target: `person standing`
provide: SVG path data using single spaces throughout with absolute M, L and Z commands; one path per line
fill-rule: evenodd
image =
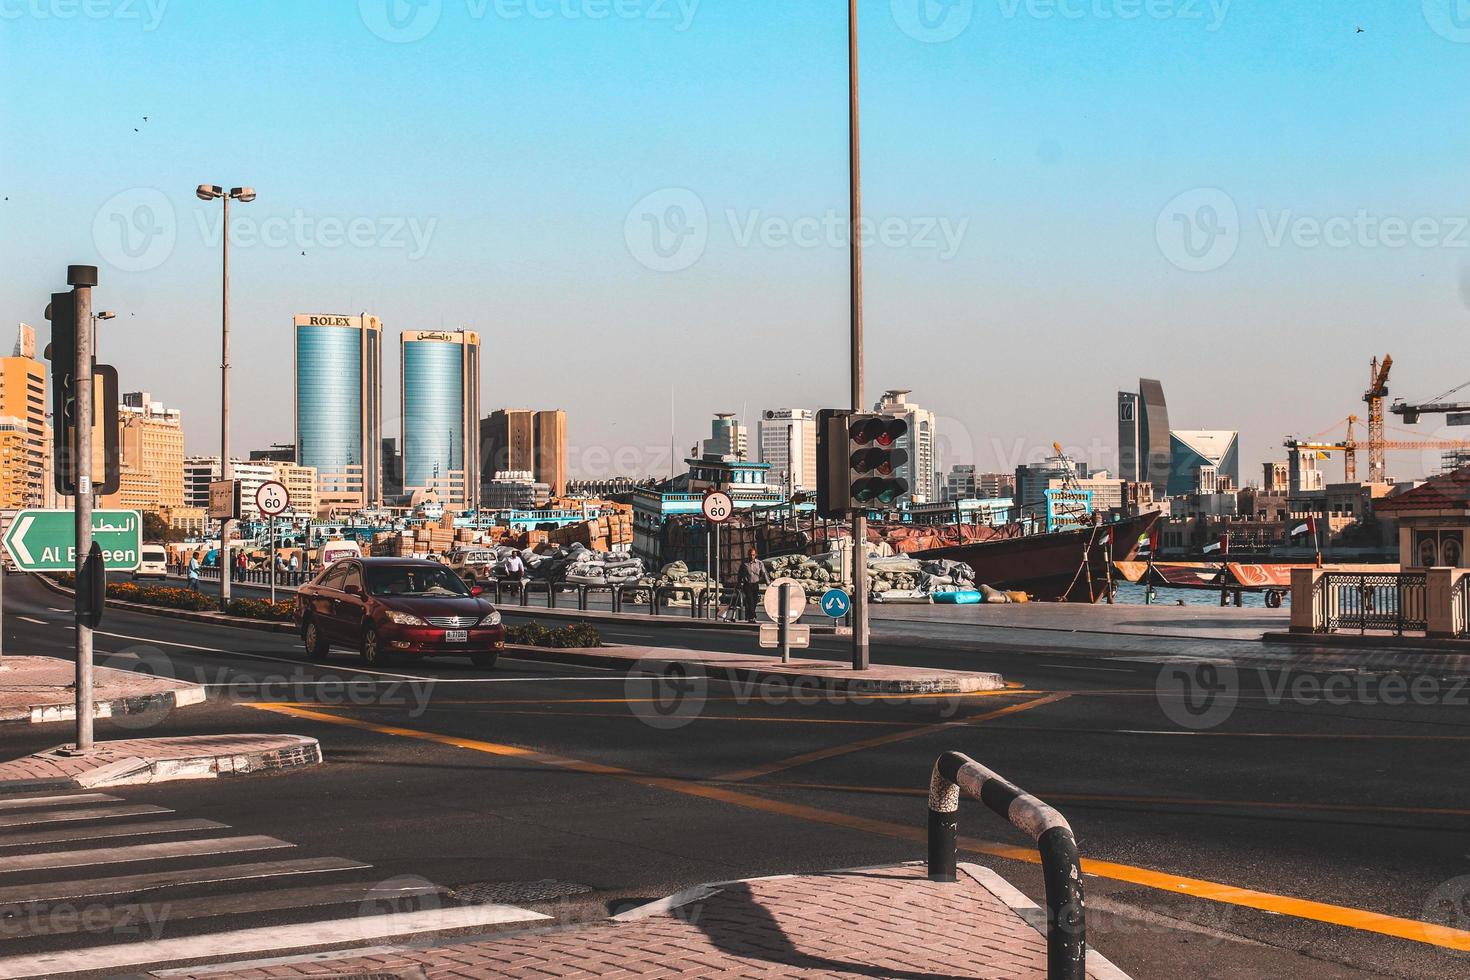
M 759 559 L 755 547 L 748 551 L 747 559 L 737 569 L 736 583 L 741 593 L 747 622 L 757 622 L 756 609 L 761 586 L 770 583 L 770 576 L 765 566 Z
M 198 555 L 196 552 L 189 559 L 187 570 L 187 579 L 189 591 L 197 592 L 199 589 L 199 585 L 200 565 Z
M 520 554 L 513 551 L 507 558 L 504 563 L 506 578 L 512 581 L 519 582 L 524 578 L 525 566 Z

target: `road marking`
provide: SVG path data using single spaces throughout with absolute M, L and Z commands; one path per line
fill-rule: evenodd
M 228 829 L 228 825 L 211 820 L 193 818 L 98 826 L 92 825 L 69 829 L 38 831 L 0 835 L 0 848 L 28 845 L 45 844 L 114 838 Z
M 52 625 L 50 623 L 44 620 L 22 615 L 17 615 L 15 618 L 21 621 L 37 625 L 46 626 Z
M 439 932 L 509 923 L 548 920 L 551 916 L 506 905 L 479 905 L 354 917 L 319 922 L 272 926 L 190 937 L 142 941 L 72 952 L 61 951 L 0 958 L 0 976 L 52 975 L 76 972 L 110 971 L 123 967 L 207 957 L 236 956 L 264 951 L 283 951 L 426 932 Z
M 924 844 L 928 829 L 757 796 L 718 785 L 644 774 L 625 769 L 502 744 L 366 722 L 327 713 L 277 705 L 252 704 L 257 709 L 383 734 L 412 738 L 499 756 L 517 758 L 591 775 L 606 775 L 643 785 L 759 811 Z M 1373 912 L 1269 893 L 1112 862 L 1083 859 L 1083 871 L 1092 876 L 1121 881 L 1176 894 L 1384 935 L 1444 948 L 1470 951 L 1470 932 Z M 958 845 L 967 851 L 1034 864 L 1041 863 L 1036 851 L 963 836 Z
M 272 837 L 255 835 L 239 837 L 160 842 L 117 847 L 7 856 L 0 856 L 0 873 L 62 869 L 111 864 L 289 848 L 295 845 Z
M 804 765 L 872 748 L 946 731 L 958 725 L 972 725 L 1065 700 L 1068 694 L 1054 694 L 955 721 L 939 723 L 909 728 L 904 731 L 843 744 L 813 751 L 716 777 L 720 782 L 741 782 Z
M 0 828 L 31 825 L 35 824 L 104 819 L 145 814 L 162 814 L 175 812 L 167 808 L 146 804 L 125 804 L 114 806 L 91 807 L 73 810 L 50 810 L 0 814 Z
M 171 870 L 105 878 L 91 878 L 72 881 L 50 882 L 0 887 L 0 906 L 84 898 L 95 898 L 146 891 L 173 885 L 216 883 L 290 875 L 365 870 L 372 865 L 340 858 L 327 857 L 252 863 L 205 868 Z M 8 975 L 0 968 L 0 976 Z
M 1142 668 L 1128 668 L 1094 667 L 1041 663 L 1036 666 L 1069 670 L 1126 673 L 1139 673 Z
M 897 694 L 850 694 L 846 692 L 809 692 L 800 696 L 808 701 L 824 701 L 829 697 L 839 697 L 842 704 L 890 700 L 901 701 L 915 701 L 933 699 L 955 699 L 987 698 L 1056 693 L 1060 692 L 1027 689 L 951 693 Z M 548 698 L 484 699 L 457 701 L 436 699 L 437 704 L 533 705 L 548 704 L 575 705 L 664 703 L 668 700 L 655 697 L 641 698 Z M 689 698 L 704 704 L 732 703 L 747 704 L 761 700 L 761 695 L 751 694 L 746 696 Z M 546 678 L 550 680 L 602 680 L 605 678 Z M 795 695 L 781 695 L 787 701 L 797 701 Z M 605 679 L 624 682 L 629 679 L 620 677 Z
M 122 802 L 119 798 L 107 794 L 97 793 L 0 799 L 0 810 L 37 806 L 71 805 L 85 803 Z

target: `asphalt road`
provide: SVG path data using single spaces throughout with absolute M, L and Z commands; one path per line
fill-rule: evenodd
M 1444 686 L 1405 705 L 1378 680 L 1328 704 L 1309 687 L 1276 691 L 1280 678 L 1243 672 L 1212 701 L 1187 684 L 1214 681 L 1215 674 L 1174 675 L 1169 664 L 1104 660 L 1005 632 L 888 627 L 876 640 L 874 660 L 997 670 L 1018 686 L 996 695 L 910 699 L 802 699 L 712 682 L 676 691 L 602 671 L 505 659 L 490 673 L 448 660 L 366 674 L 346 650 L 325 666 L 306 664 L 294 636 L 205 626 L 112 610 L 97 638 L 98 663 L 159 669 L 210 684 L 210 702 L 159 716 L 98 723 L 99 737 L 266 731 L 303 733 L 320 739 L 329 764 L 309 772 L 123 789 L 112 796 L 278 840 L 296 857 L 339 857 L 371 866 L 341 874 L 348 883 L 419 882 L 445 905 L 484 894 L 566 918 L 594 916 L 705 881 L 921 859 L 927 772 L 941 750 L 962 750 L 1056 806 L 1071 820 L 1088 866 L 1089 930 L 1094 944 L 1134 977 L 1461 977 L 1470 973 L 1470 953 L 1444 949 L 1445 936 L 1414 925 L 1423 920 L 1470 928 L 1470 790 L 1462 776 L 1470 734 L 1463 693 Z M 361 902 L 226 913 L 208 903 L 287 887 L 285 881 L 192 884 L 195 911 L 161 923 L 166 937 L 350 915 Z M 7 580 L 4 627 L 7 651 L 69 656 L 72 639 L 62 601 L 25 579 Z M 1013 857 L 1026 840 L 977 804 L 962 807 L 961 826 L 980 859 L 1036 898 L 1042 893 L 1037 867 Z M 114 922 L 103 929 L 32 927 L 0 938 L 6 954 L 131 940 Z M 602 630 L 609 641 L 748 650 L 752 636 L 621 625 Z M 66 741 L 68 724 L 3 729 L 8 756 Z M 55 880 L 56 871 L 0 873 L 0 886 Z M 0 825 L 0 854 L 74 850 L 74 842 L 8 848 Z M 843 640 L 818 639 L 815 653 L 841 659 Z M 109 874 L 154 870 L 146 860 Z

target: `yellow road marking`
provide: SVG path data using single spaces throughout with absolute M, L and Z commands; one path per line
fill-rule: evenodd
M 1470 816 L 1470 808 L 1411 807 L 1275 801 L 1223 800 L 1198 798 L 1137 796 L 1110 794 L 1088 794 L 1053 792 L 1036 792 L 1037 796 L 1046 801 L 1076 802 L 1123 803 L 1152 806 L 1215 807 L 1311 811 L 1315 812 L 1445 816 Z M 928 788 L 904 787 L 878 787 L 854 785 L 799 782 L 767 782 L 759 784 L 763 788 L 828 791 L 861 794 L 928 797 Z
M 926 842 L 926 829 L 752 795 L 722 786 L 638 773 L 630 770 L 497 743 L 367 722 L 281 704 L 249 703 L 249 707 L 378 733 L 408 737 L 499 756 L 517 758 L 587 774 L 612 776 L 643 785 L 768 813 L 919 843 Z M 1340 906 L 1269 893 L 1112 862 L 1084 859 L 1082 865 L 1084 873 L 1176 894 L 1310 920 L 1456 950 L 1470 951 L 1470 931 Z M 958 846 L 969 852 L 1034 864 L 1041 862 L 1035 850 L 961 836 Z
M 948 730 L 956 726 L 971 725 L 1064 700 L 1068 694 L 1053 694 L 1041 698 L 1012 705 L 956 721 L 910 727 L 903 731 L 816 750 L 795 756 L 716 777 L 720 782 L 740 782 L 777 772 L 875 747 L 886 745 Z

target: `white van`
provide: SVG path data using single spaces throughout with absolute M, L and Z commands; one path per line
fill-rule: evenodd
M 351 558 L 361 557 L 361 548 L 356 541 L 346 540 L 333 540 L 324 542 L 318 549 L 316 563 L 317 569 L 324 568 L 342 558 Z
M 167 576 L 167 551 L 163 545 L 149 544 L 143 544 L 140 553 L 140 566 L 132 575 L 133 579 L 146 578 L 164 580 Z

